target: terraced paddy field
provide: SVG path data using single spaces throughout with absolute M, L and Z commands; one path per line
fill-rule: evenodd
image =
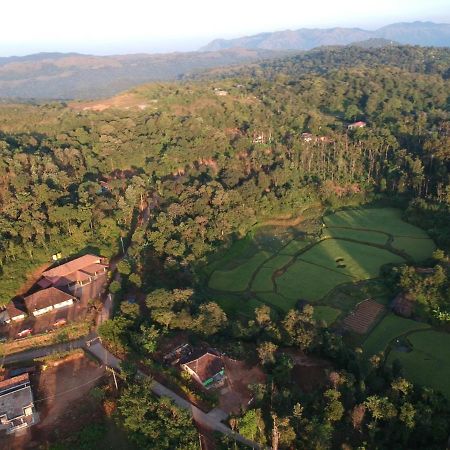
M 356 286 L 363 281 L 377 278 L 384 264 L 420 261 L 430 257 L 435 248 L 434 243 L 423 230 L 402 220 L 402 211 L 394 208 L 360 208 L 340 211 L 324 216 L 322 226 L 309 234 L 301 230 L 301 226 L 283 228 L 266 226 L 256 229 L 244 239 L 237 241 L 226 251 L 214 259 L 204 270 L 207 288 L 231 311 L 234 303 L 236 313 L 247 313 L 249 309 L 243 304 L 251 299 L 268 304 L 281 312 L 296 306 L 300 300 L 312 303 L 316 306 L 330 307 L 345 313 L 365 298 L 342 298 L 342 305 L 337 301 L 339 296 L 338 290 L 346 286 Z M 229 292 L 235 300 L 223 300 Z M 384 297 L 379 300 L 384 304 L 388 301 Z
M 388 358 L 388 364 L 392 364 L 395 360 L 399 360 L 402 366 L 405 376 L 418 384 L 429 386 L 444 393 L 450 400 L 450 334 L 431 330 L 412 333 L 406 338 L 411 345 L 411 351 L 405 351 L 405 349 L 397 350 L 395 348 L 390 351 Z
M 367 356 L 371 356 L 380 352 L 385 351 L 388 346 L 392 341 L 401 336 L 410 332 L 429 328 L 431 327 L 427 324 L 399 317 L 393 314 L 388 314 L 373 330 L 369 336 L 365 341 L 363 345 L 363 350 Z

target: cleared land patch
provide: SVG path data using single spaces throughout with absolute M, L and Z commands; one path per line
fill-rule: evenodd
M 363 350 L 368 356 L 373 355 L 385 350 L 390 342 L 397 337 L 412 331 L 425 329 L 431 327 L 427 324 L 399 317 L 391 313 L 386 316 L 374 329 L 363 344 Z
M 344 319 L 343 323 L 345 328 L 360 334 L 365 334 L 370 328 L 374 323 L 378 317 L 382 314 L 385 309 L 384 306 L 372 300 L 367 299 L 357 305 L 354 311 L 353 311 Z
M 253 274 L 256 270 L 256 269 L 271 255 L 265 252 L 258 252 L 247 260 L 247 261 L 235 267 L 234 269 L 225 271 L 217 270 L 212 273 L 209 281 L 209 285 L 212 289 L 231 292 L 242 291 L 246 290 L 251 280 Z
M 356 280 L 361 280 L 378 277 L 380 266 L 389 263 L 399 263 L 404 262 L 403 258 L 386 250 L 362 244 L 347 241 L 339 239 L 327 239 L 322 241 L 300 256 L 305 261 L 323 266 L 331 270 L 335 270 L 345 275 L 352 277 Z
M 388 358 L 388 363 L 391 364 L 396 359 L 400 361 L 403 368 L 405 376 L 418 384 L 430 386 L 435 389 L 442 391 L 450 399 L 450 334 L 430 330 L 428 331 L 422 331 L 409 335 L 408 340 L 412 346 L 412 352 L 403 352 L 392 349 Z

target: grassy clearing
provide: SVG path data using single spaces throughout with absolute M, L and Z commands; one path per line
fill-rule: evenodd
M 273 291 L 272 275 L 275 269 L 266 267 L 262 267 L 257 273 L 251 286 L 252 290 L 257 291 Z
M 235 265 L 237 261 L 242 261 L 256 252 L 256 248 L 253 242 L 253 235 L 250 233 L 243 238 L 238 240 L 237 240 L 227 249 L 210 256 L 209 259 L 208 264 L 202 267 L 202 271 L 208 275 L 218 269 L 223 269 L 221 270 L 232 268 L 233 264 Z
M 318 322 L 323 321 L 329 326 L 334 323 L 341 313 L 341 310 L 328 306 L 324 306 L 320 305 L 314 307 L 314 311 L 313 318 Z
M 411 334 L 407 339 L 412 345 L 414 351 L 408 352 L 401 352 L 394 350 L 391 351 L 388 358 L 388 364 L 391 364 L 396 359 L 400 361 L 404 370 L 404 375 L 416 383 L 429 386 L 433 388 L 441 391 L 450 399 L 450 334 L 430 330 Z
M 405 237 L 395 237 L 392 246 L 397 249 L 405 252 L 413 258 L 417 262 L 423 261 L 432 256 L 432 253 L 435 251 L 436 247 L 432 239 L 415 238 Z
M 250 318 L 254 316 L 254 311 L 256 307 L 261 307 L 264 303 L 255 298 L 245 299 L 240 296 L 236 296 L 223 294 L 224 295 L 215 295 L 213 299 L 224 311 L 228 316 L 234 316 L 238 313 L 245 316 Z
M 374 329 L 363 344 L 363 351 L 369 356 L 373 355 L 385 350 L 390 342 L 397 337 L 409 332 L 424 329 L 431 327 L 427 324 L 399 317 L 393 314 L 388 314 Z
M 214 271 L 211 276 L 209 282 L 209 287 L 216 290 L 232 292 L 237 292 L 246 290 L 251 280 L 252 275 L 256 270 L 271 254 L 264 252 L 258 252 L 246 261 L 233 269 L 225 271 L 219 270 Z
M 327 239 L 317 244 L 305 253 L 301 255 L 301 259 L 305 261 L 321 265 L 325 267 L 339 272 L 352 277 L 356 280 L 361 280 L 378 277 L 381 266 L 388 263 L 400 263 L 405 261 L 399 256 L 382 249 L 361 244 L 337 239 Z
M 276 270 L 282 268 L 292 260 L 292 256 L 279 254 L 272 258 L 268 260 L 264 263 L 264 267 L 272 268 Z
M 280 255 L 293 255 L 295 254 L 307 246 L 311 244 L 311 242 L 306 240 L 293 240 L 283 248 L 279 251 Z
M 402 211 L 394 208 L 385 208 L 367 209 L 359 208 L 348 210 L 340 211 L 324 217 L 324 221 L 327 226 L 333 226 L 355 228 L 361 228 L 369 230 L 373 230 L 382 231 L 397 236 L 408 236 L 422 238 L 428 237 L 425 231 L 402 220 Z
M 352 279 L 346 275 L 299 260 L 298 260 L 282 275 L 275 280 L 277 284 L 279 293 L 289 298 L 296 299 L 304 299 L 313 302 L 318 300 L 339 284 L 352 281 Z
M 257 295 L 260 300 L 270 306 L 272 306 L 285 312 L 289 311 L 291 309 L 296 309 L 297 299 L 286 298 L 279 294 L 272 292 L 265 292 L 263 293 L 258 293 Z
M 346 229 L 347 228 L 324 228 L 323 237 L 334 238 L 351 239 L 363 242 L 373 243 L 375 244 L 384 245 L 387 243 L 388 237 L 387 235 L 381 232 L 369 231 Z

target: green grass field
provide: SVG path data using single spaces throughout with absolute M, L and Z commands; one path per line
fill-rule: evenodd
M 209 281 L 209 287 L 216 290 L 233 292 L 246 290 L 250 283 L 253 274 L 256 270 L 256 269 L 271 255 L 265 252 L 258 252 L 243 263 L 231 270 L 223 271 L 219 270 L 215 270 L 212 274 Z
M 282 296 L 282 295 L 272 292 L 264 292 L 262 293 L 257 293 L 257 297 L 260 301 L 269 305 L 284 312 L 286 312 L 291 309 L 295 309 L 297 303 L 297 299 L 290 299 Z
M 267 267 L 275 269 L 273 270 L 279 269 L 286 265 L 287 264 L 291 261 L 293 257 L 289 255 L 288 255 L 279 254 L 274 257 L 270 259 L 269 259 L 264 263 L 264 267 Z
M 356 230 L 344 228 L 331 228 L 325 227 L 323 231 L 323 237 L 340 238 L 356 240 L 362 242 L 375 243 L 373 244 L 385 245 L 388 239 L 388 235 L 382 232 L 367 231 L 361 230 Z
M 431 239 L 403 237 L 395 237 L 392 243 L 392 246 L 397 249 L 404 251 L 410 255 L 415 261 L 419 262 L 429 258 L 436 249 L 435 243 Z
M 275 280 L 277 284 L 279 293 L 289 298 L 307 300 L 313 302 L 318 300 L 328 293 L 332 289 L 339 284 L 351 282 L 352 278 L 348 276 L 329 269 L 318 266 L 299 260 L 297 260 L 294 264 L 290 266 L 286 272 Z
M 425 329 L 431 327 L 427 324 L 399 317 L 391 313 L 386 316 L 373 330 L 363 344 L 363 351 L 369 356 L 373 355 L 385 350 L 391 341 L 400 336 L 406 333 L 417 330 Z
M 255 291 L 273 291 L 272 275 L 275 269 L 267 267 L 262 267 L 257 273 L 253 281 L 251 288 Z
M 394 208 L 379 208 L 369 209 L 357 208 L 359 209 L 343 210 L 324 217 L 324 221 L 327 226 L 333 226 L 355 228 L 361 228 L 367 230 L 371 230 L 382 231 L 395 236 L 406 236 L 424 238 L 428 237 L 425 231 L 417 227 L 406 222 L 401 219 L 402 211 Z
M 341 313 L 339 309 L 328 306 L 321 306 L 319 305 L 314 307 L 314 312 L 313 316 L 316 321 L 323 321 L 329 326 L 334 323 Z
M 311 244 L 311 242 L 306 240 L 293 240 L 290 242 L 284 247 L 279 251 L 280 255 L 293 255 L 297 253 L 299 251 Z
M 401 362 L 406 378 L 410 378 L 414 382 L 423 385 L 428 386 L 441 391 L 450 399 L 450 334 L 430 330 L 413 333 L 408 337 L 408 341 L 412 344 L 413 350 L 410 352 L 391 351 L 388 358 L 388 364 L 392 364 L 393 361 L 397 359 Z
M 399 263 L 404 262 L 404 259 L 386 250 L 362 244 L 347 241 L 339 239 L 326 239 L 313 247 L 305 253 L 301 255 L 301 259 L 305 261 L 323 266 L 327 268 L 352 277 L 356 280 L 360 280 L 377 277 L 381 266 L 388 263 Z M 346 267 L 340 267 L 341 265 Z
M 378 278 L 382 265 L 390 263 L 404 263 L 412 258 L 417 261 L 430 257 L 435 247 L 433 242 L 424 231 L 401 220 L 402 211 L 394 208 L 360 209 L 355 208 L 334 213 L 323 218 L 325 225 L 322 231 L 323 239 L 314 243 L 311 236 L 305 235 L 300 228 L 295 229 L 266 226 L 256 229 L 224 251 L 212 256 L 209 265 L 202 269 L 204 278 L 209 277 L 208 287 L 219 293 L 238 293 L 243 297 L 235 302 L 236 311 L 240 311 L 246 298 L 250 298 L 252 293 L 257 293 L 260 300 L 285 311 L 295 306 L 299 299 L 348 312 L 360 301 L 371 296 L 385 305 L 390 299 L 391 293 L 366 291 L 370 283 L 354 283 Z M 394 249 L 404 252 L 404 257 L 397 254 Z M 276 275 L 274 286 L 271 278 Z M 285 267 L 285 273 L 280 272 Z

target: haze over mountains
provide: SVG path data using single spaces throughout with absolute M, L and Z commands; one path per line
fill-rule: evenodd
M 346 45 L 356 42 L 376 38 L 380 38 L 394 41 L 403 44 L 427 46 L 450 46 L 450 24 L 438 24 L 431 22 L 415 22 L 411 23 L 396 23 L 371 31 L 358 28 L 348 28 L 310 29 L 304 28 L 293 31 L 289 30 L 267 33 L 227 40 L 219 38 L 200 48 L 204 51 L 214 51 L 226 49 L 237 48 L 278 50 L 308 50 L 319 46 L 330 45 Z
M 269 33 L 229 40 L 216 40 L 196 52 L 161 54 L 140 54 L 105 56 L 84 55 L 76 53 L 42 53 L 28 56 L 0 58 L 0 98 L 48 100 L 83 99 L 107 97 L 140 84 L 153 81 L 164 81 L 181 79 L 212 68 L 245 64 L 282 56 L 292 51 L 302 51 L 322 46 L 353 45 L 369 48 L 375 48 L 393 43 L 427 46 L 450 46 L 450 24 L 437 24 L 429 22 L 391 24 L 373 32 L 356 28 L 306 29 Z

